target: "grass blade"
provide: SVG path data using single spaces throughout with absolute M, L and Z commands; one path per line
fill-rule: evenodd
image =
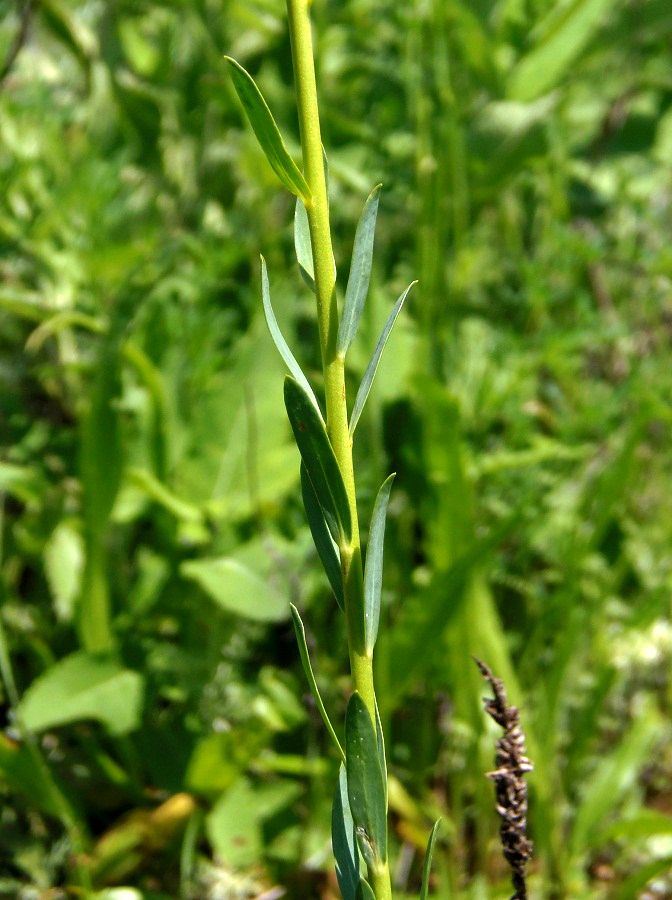
M 321 416 L 318 402 L 307 379 L 282 334 L 273 310 L 270 297 L 270 289 L 267 268 L 265 261 L 262 255 L 261 264 L 262 299 L 265 317 L 271 336 L 279 353 L 293 377 L 301 386 Z
M 384 777 L 379 762 L 377 739 L 368 709 L 356 691 L 351 697 L 346 711 L 346 748 L 348 795 L 360 849 L 368 865 L 375 866 L 387 859 L 387 831 Z
M 366 370 L 358 391 L 352 413 L 349 428 L 351 437 L 353 435 L 370 391 L 380 360 L 382 353 L 392 328 L 410 290 L 417 282 L 413 281 L 399 297 L 388 318 L 382 331 L 373 354 Z
M 375 229 L 381 185 L 377 185 L 368 197 L 356 230 L 350 271 L 346 291 L 343 313 L 339 327 L 337 346 L 337 352 L 344 357 L 355 336 L 368 291 L 371 271 Z
M 393 473 L 384 481 L 375 500 L 370 529 L 365 563 L 364 582 L 365 630 L 366 651 L 370 656 L 373 652 L 378 632 L 380 613 L 386 516 L 390 494 L 395 475 Z
M 332 808 L 332 847 L 336 862 L 336 873 L 343 900 L 356 900 L 360 881 L 359 870 L 359 857 L 356 840 L 355 829 L 348 798 L 346 768 L 341 765 Z
M 284 391 L 286 409 L 299 451 L 319 503 L 329 524 L 331 519 L 337 524 L 345 541 L 350 541 L 352 534 L 352 522 L 348 498 L 339 466 L 322 420 L 311 399 L 302 387 L 292 378 L 286 375 Z
M 292 193 L 306 201 L 310 199 L 311 193 L 303 175 L 288 153 L 279 129 L 263 96 L 250 74 L 235 60 L 228 56 L 224 58 L 229 65 L 231 76 L 238 96 L 267 160 L 282 182 Z
M 344 611 L 343 583 L 338 549 L 331 536 L 313 486 L 303 463 L 301 469 L 301 482 L 303 502 L 310 529 L 317 552 L 340 608 Z
M 290 608 L 302 665 L 308 682 L 319 712 L 328 731 L 344 763 L 345 755 L 328 715 L 320 694 L 313 671 L 306 642 L 305 629 L 298 610 L 294 605 L 290 603 Z
M 419 900 L 427 900 L 429 893 L 429 883 L 432 859 L 440 822 L 439 818 L 434 824 L 427 845 L 423 867 L 422 882 L 421 891 Z

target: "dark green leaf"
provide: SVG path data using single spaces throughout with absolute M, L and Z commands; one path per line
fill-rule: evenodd
M 366 880 L 361 879 L 358 886 L 357 895 L 357 900 L 375 900 L 375 895 L 372 889 Z
M 284 395 L 287 412 L 302 459 L 320 505 L 328 522 L 331 518 L 337 523 L 345 541 L 351 540 L 352 528 L 351 516 L 348 498 L 339 467 L 322 420 L 305 390 L 292 378 L 287 376 L 285 380 Z
M 427 900 L 429 893 L 429 885 L 432 859 L 440 822 L 440 819 L 434 823 L 427 845 L 423 867 L 422 883 L 420 900 Z
M 392 485 L 395 475 L 391 474 L 385 481 L 378 492 L 374 506 L 369 534 L 364 573 L 365 629 L 366 651 L 370 656 L 373 652 L 378 632 L 381 600 L 383 564 L 384 539 L 387 509 Z
M 338 333 L 337 350 L 340 355 L 345 355 L 356 333 L 368 291 L 371 271 L 375 228 L 381 185 L 377 185 L 368 197 L 356 230 L 350 271 L 346 291 L 343 312 Z
M 301 480 L 302 494 L 304 507 L 311 532 L 318 554 L 339 606 L 344 610 L 344 603 L 342 577 L 338 548 L 334 542 L 328 527 L 311 481 L 302 462 L 301 467 Z
M 307 646 L 304 626 L 298 611 L 294 605 L 290 603 L 290 608 L 302 665 L 316 704 L 325 725 L 340 755 L 345 763 L 345 755 L 322 700 L 315 678 L 310 660 Z
M 271 304 L 269 280 L 265 261 L 262 255 L 261 261 L 262 301 L 266 321 L 273 340 L 278 351 L 293 377 L 301 386 L 319 413 L 319 405 L 310 385 L 284 338 L 279 327 Z
M 267 104 L 253 79 L 243 67 L 230 57 L 224 57 L 229 65 L 234 86 L 261 147 L 272 167 L 284 185 L 295 195 L 306 201 L 310 199 L 311 193 L 303 175 L 289 155 L 279 130 Z
M 387 860 L 387 834 L 385 784 L 379 761 L 378 746 L 374 727 L 367 708 L 356 691 L 350 698 L 346 715 L 346 748 L 348 795 L 360 850 L 368 865 L 376 865 Z
M 356 900 L 359 881 L 359 858 L 355 833 L 355 828 L 349 804 L 347 788 L 347 779 L 345 767 L 341 764 L 332 809 L 332 847 L 336 862 L 336 873 L 343 900 Z
M 351 436 L 353 435 L 365 404 L 380 361 L 380 358 L 393 326 L 407 296 L 411 289 L 417 282 L 412 282 L 399 297 L 388 318 L 382 331 L 373 354 L 370 360 L 359 388 L 353 408 L 349 428 Z

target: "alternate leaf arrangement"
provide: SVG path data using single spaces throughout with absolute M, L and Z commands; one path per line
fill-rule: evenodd
M 380 488 L 373 507 L 366 558 L 362 560 L 351 443 L 388 337 L 412 285 L 399 296 L 381 333 L 348 416 L 345 383 L 345 357 L 358 329 L 369 287 L 380 186 L 375 187 L 368 198 L 356 230 L 351 265 L 341 314 L 336 299 L 336 274 L 332 247 L 324 154 L 321 138 L 308 0 L 287 0 L 304 169 L 303 174 L 290 156 L 270 110 L 252 77 L 235 60 L 227 58 L 234 86 L 266 158 L 286 188 L 296 196 L 294 243 L 301 276 L 315 294 L 326 403 L 325 416 L 309 383 L 281 333 L 272 307 L 268 274 L 263 256 L 261 262 L 262 301 L 271 336 L 290 373 L 285 379 L 284 396 L 287 413 L 301 457 L 301 487 L 305 511 L 316 548 L 335 598 L 346 618 L 351 673 L 354 689 L 347 706 L 344 747 L 340 742 L 319 693 L 308 652 L 303 621 L 294 605 L 291 609 L 302 664 L 319 711 L 342 761 L 332 809 L 332 841 L 338 881 L 344 900 L 387 900 L 392 897 L 387 834 L 387 774 L 384 743 L 373 680 L 373 655 L 379 626 L 386 514 L 394 475 L 389 475 Z M 437 831 L 436 824 L 428 842 L 420 899 L 428 897 L 431 859 Z

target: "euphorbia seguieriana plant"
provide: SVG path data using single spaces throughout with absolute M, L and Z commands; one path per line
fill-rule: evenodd
M 345 359 L 356 333 L 368 292 L 380 186 L 370 193 L 357 227 L 344 301 L 339 310 L 329 216 L 325 159 L 321 137 L 308 0 L 287 1 L 304 171 L 291 159 L 269 108 L 251 76 L 234 59 L 227 58 L 235 89 L 266 157 L 283 184 L 296 196 L 294 227 L 295 250 L 301 274 L 315 294 L 326 407 L 323 412 L 308 381 L 280 331 L 271 304 L 268 273 L 262 256 L 261 271 L 263 308 L 273 340 L 288 369 L 284 387 L 285 405 L 301 458 L 301 485 L 304 507 L 315 545 L 336 600 L 345 615 L 353 689 L 347 708 L 344 746 L 339 740 L 319 694 L 308 653 L 303 623 L 294 605 L 291 609 L 302 663 L 319 711 L 342 761 L 332 811 L 332 839 L 338 881 L 344 900 L 388 900 L 392 897 L 387 834 L 387 777 L 384 742 L 374 687 L 373 656 L 379 626 L 385 522 L 393 475 L 384 480 L 373 506 L 366 557 L 362 560 L 352 453 L 353 437 L 387 340 L 411 286 L 399 296 L 380 335 L 350 411 L 345 391 Z M 437 828 L 435 824 L 428 844 L 420 898 L 427 898 L 431 855 Z

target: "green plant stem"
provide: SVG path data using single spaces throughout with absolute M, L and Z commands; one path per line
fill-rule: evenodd
M 344 358 L 336 350 L 339 317 L 338 313 L 326 177 L 321 136 L 309 5 L 309 0 L 287 0 L 287 4 L 305 177 L 312 195 L 306 206 L 312 244 L 319 333 L 324 377 L 328 434 L 344 480 L 352 516 L 352 537 L 349 543 L 342 542 L 340 547 L 351 671 L 355 690 L 359 692 L 374 723 L 376 706 L 372 656 L 366 652 L 363 628 L 363 571 L 356 502 L 355 485 L 346 399 Z M 387 900 L 392 897 L 389 870 L 387 863 L 381 869 L 368 872 L 377 900 Z

